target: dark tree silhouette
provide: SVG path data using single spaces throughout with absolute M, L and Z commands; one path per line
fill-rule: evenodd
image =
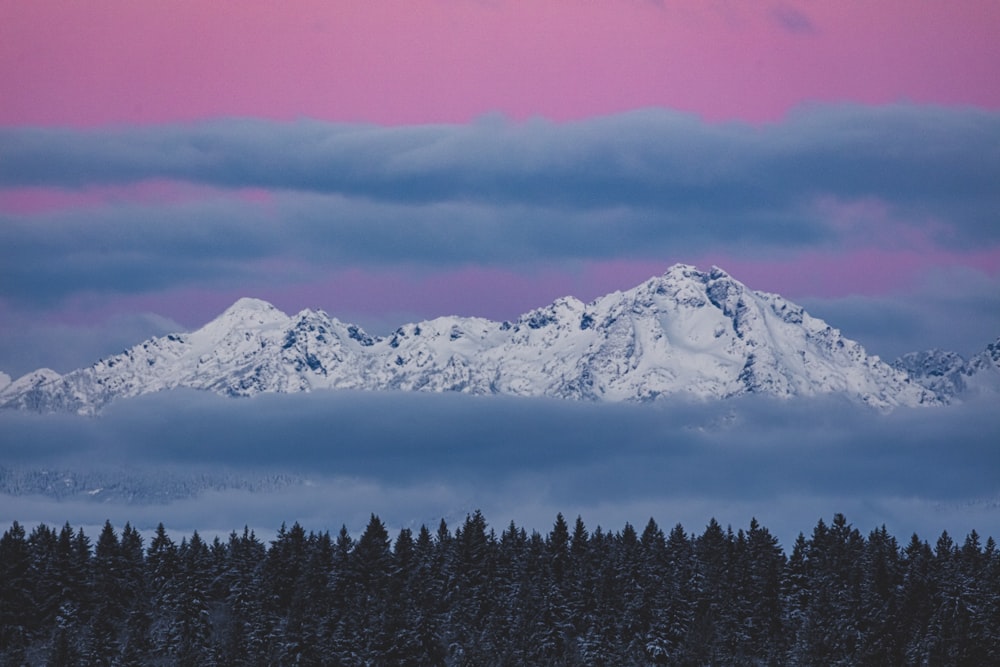
M 629 523 L 620 531 L 589 530 L 579 516 L 572 527 L 560 513 L 548 534 L 529 533 L 512 522 L 497 537 L 478 510 L 453 531 L 442 521 L 435 535 L 425 526 L 400 529 L 394 541 L 375 514 L 356 541 L 343 528 L 336 537 L 283 524 L 268 547 L 247 529 L 207 544 L 197 532 L 175 543 L 161 523 L 144 550 L 142 536 L 128 523 L 119 535 L 107 521 L 93 544 L 82 529 L 34 527 L 29 535 L 16 521 L 0 538 L 0 664 L 103 665 L 214 665 L 329 664 L 354 665 L 787 665 L 983 665 L 1000 663 L 1000 557 L 994 540 L 972 532 L 959 544 L 944 532 L 932 547 L 915 535 L 902 547 L 883 525 L 864 536 L 841 515 L 819 521 L 808 538 L 800 533 L 787 557 L 774 536 L 754 519 L 746 530 L 725 529 L 713 519 L 698 536 L 677 525 L 666 535 L 652 518 L 639 534 Z

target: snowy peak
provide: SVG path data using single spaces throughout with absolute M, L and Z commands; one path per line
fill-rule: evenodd
M 57 400 L 53 401 L 50 396 L 61 378 L 59 374 L 49 368 L 42 368 L 27 374 L 8 384 L 4 389 L 0 390 L 0 407 L 6 407 L 39 412 L 66 411 L 75 411 L 73 407 Z
M 940 396 L 952 397 L 965 391 L 966 360 L 954 352 L 934 349 L 925 351 L 908 353 L 895 360 L 891 365 L 895 368 L 905 372 L 917 382 L 933 391 Z
M 543 329 L 551 325 L 562 326 L 571 326 L 575 324 L 582 324 L 585 306 L 582 302 L 572 296 L 558 299 L 548 306 L 533 310 L 523 315 L 517 320 L 516 325 L 531 330 Z
M 624 293 L 625 298 L 631 300 L 636 307 L 656 308 L 663 305 L 664 300 L 682 307 L 693 308 L 700 308 L 710 305 L 721 311 L 724 315 L 731 318 L 741 310 L 747 294 L 751 292 L 747 287 L 716 266 L 709 272 L 703 272 L 692 266 L 679 264 L 672 267 L 660 277 L 653 277 L 636 287 Z
M 43 369 L 0 388 L 0 407 L 95 414 L 116 399 L 185 386 L 231 396 L 338 389 L 454 392 L 611 401 L 649 401 L 676 394 L 714 400 L 751 393 L 787 398 L 837 393 L 880 409 L 940 403 L 952 396 L 940 388 L 911 381 L 909 365 L 890 367 L 833 328 L 778 295 L 753 291 L 718 267 L 705 272 L 689 265 L 679 265 L 624 292 L 614 292 L 588 303 L 566 296 L 509 322 L 452 316 L 403 325 L 386 337 L 371 336 L 359 327 L 307 308 L 291 317 L 261 299 L 241 299 L 195 332 L 157 337 L 64 376 Z M 999 369 L 1000 340 L 977 358 L 978 367 Z
M 261 322 L 272 320 L 278 318 L 283 318 L 287 316 L 270 303 L 260 299 L 248 297 L 244 297 L 239 299 L 223 312 L 219 319 L 227 318 L 226 319 L 243 321 L 256 319 Z
M 610 317 L 604 321 L 625 343 L 618 356 L 634 359 L 632 377 L 636 370 L 649 378 L 644 384 L 651 397 L 665 393 L 684 392 L 706 397 L 759 393 L 788 397 L 841 392 L 878 408 L 938 402 L 935 397 L 921 387 L 911 386 L 904 374 L 867 355 L 861 346 L 842 337 L 840 332 L 777 295 L 753 291 L 717 267 L 706 273 L 687 265 L 679 265 L 623 294 L 611 294 L 596 302 L 608 309 Z
M 982 372 L 1000 372 L 1000 336 L 995 341 L 987 345 L 983 352 L 977 355 L 970 360 L 968 366 L 968 375 L 973 375 Z
M 248 329 L 270 325 L 281 324 L 288 320 L 288 316 L 271 304 L 263 300 L 251 298 L 241 298 L 228 308 L 220 315 L 200 329 L 199 333 L 224 335 L 238 329 Z
M 893 367 L 908 373 L 913 381 L 933 391 L 946 400 L 967 394 L 1000 393 L 1000 337 L 989 345 L 982 351 L 966 361 L 962 356 L 950 351 L 934 350 L 907 353 L 893 362 Z
M 62 377 L 56 372 L 47 368 L 42 368 L 31 372 L 13 381 L 7 376 L 3 374 L 7 381 L 5 386 L 0 392 L 0 396 L 12 396 L 28 392 L 55 381 Z

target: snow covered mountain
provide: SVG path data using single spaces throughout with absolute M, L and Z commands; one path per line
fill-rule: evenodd
M 842 394 L 879 409 L 941 403 L 935 390 L 912 381 L 906 372 L 866 354 L 862 346 L 780 296 L 751 290 L 717 267 L 706 273 L 691 266 L 678 265 L 628 291 L 611 293 L 587 304 L 568 296 L 524 315 L 514 322 L 497 322 L 480 318 L 446 317 L 402 326 L 389 336 L 374 338 L 355 326 L 307 309 L 290 317 L 260 299 L 242 299 L 198 331 L 154 338 L 88 367 L 62 375 L 43 369 L 16 380 L 0 391 L 0 407 L 95 414 L 112 400 L 185 386 L 233 396 L 326 389 L 445 391 L 612 401 L 646 401 L 677 394 L 710 399 L 754 393 L 785 397 Z
M 986 346 L 984 350 L 967 361 L 961 356 L 954 352 L 935 350 L 907 353 L 892 363 L 893 367 L 907 373 L 916 382 L 929 389 L 946 400 L 962 394 L 989 392 L 1000 392 L 1000 336 L 998 339 Z

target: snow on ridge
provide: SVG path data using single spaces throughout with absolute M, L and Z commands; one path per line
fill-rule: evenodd
M 929 389 L 946 400 L 966 395 L 985 393 L 1000 393 L 1000 337 L 995 342 L 990 343 L 980 352 L 967 360 L 955 352 L 936 349 L 908 353 L 901 356 L 891 363 L 893 367 L 907 373 L 915 382 Z
M 560 397 L 574 400 L 647 401 L 675 394 L 714 400 L 753 392 L 786 398 L 838 393 L 875 408 L 936 404 L 948 399 L 911 380 L 904 369 L 890 367 L 833 328 L 778 295 L 753 291 L 716 266 L 706 273 L 692 266 L 679 264 L 629 290 L 604 295 L 587 304 L 566 296 L 508 322 L 452 316 L 403 325 L 390 335 L 376 338 L 323 312 L 306 309 L 290 316 L 260 299 L 242 298 L 197 331 L 152 338 L 117 355 L 62 376 L 48 370 L 15 381 L 0 393 L 0 407 L 95 414 L 114 400 L 183 386 L 233 396 L 335 389 L 393 390 Z

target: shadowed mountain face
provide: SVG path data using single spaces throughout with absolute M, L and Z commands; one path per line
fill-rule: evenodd
M 627 291 L 608 294 L 586 305 L 571 296 L 525 314 L 513 323 L 449 316 L 402 326 L 388 337 L 372 337 L 356 326 L 308 309 L 290 317 L 260 299 L 242 299 L 197 331 L 151 339 L 115 356 L 61 376 L 44 368 L 10 383 L 0 391 L 1 406 L 35 411 L 95 414 L 113 400 L 181 387 L 245 397 L 264 392 L 292 393 L 324 389 L 389 390 L 540 396 L 603 401 L 650 401 L 669 394 L 716 400 L 750 393 L 792 398 L 837 394 L 880 409 L 941 403 L 957 393 L 911 380 L 913 369 L 904 364 L 891 367 L 798 306 L 777 295 L 753 291 L 717 267 L 706 273 L 690 266 L 680 265 Z

